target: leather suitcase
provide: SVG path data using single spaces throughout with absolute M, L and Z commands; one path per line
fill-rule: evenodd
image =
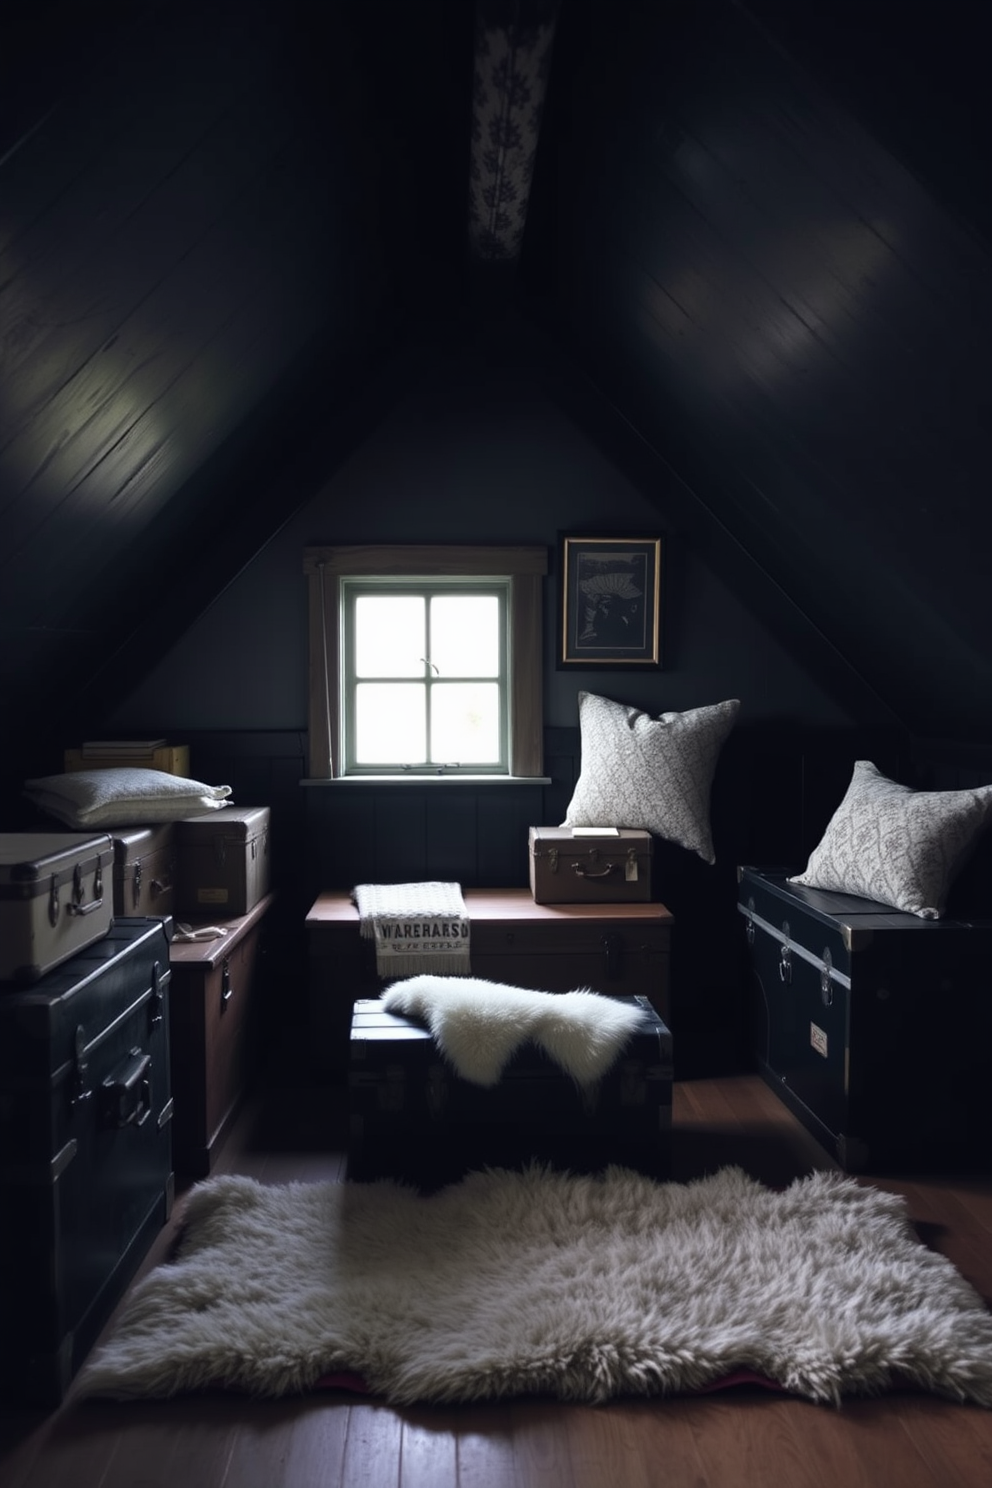
M 34 982 L 107 933 L 113 917 L 112 861 L 113 849 L 109 835 L 63 831 L 0 833 L 0 981 Z
M 176 1172 L 197 1178 L 206 1176 L 235 1117 L 256 1062 L 258 1047 L 260 959 L 264 917 L 275 898 L 269 894 L 242 917 L 216 922 L 229 933 L 217 939 L 204 941 L 173 940 L 170 955 L 172 973 L 171 1014 L 172 1077 L 175 1106 L 173 1145 Z
M 985 993 L 992 956 L 992 921 L 926 920 L 859 897 L 790 885 L 786 874 L 739 869 L 738 909 L 743 918 L 750 979 L 752 1046 L 759 1071 L 774 1091 L 846 1171 L 986 1169 L 992 1136 L 992 1103 L 988 1095 L 992 1065 L 992 1000 Z
M 385 1012 L 379 999 L 357 1001 L 354 1008 L 350 1037 L 348 1178 L 356 1182 L 391 1176 L 431 1189 L 484 1166 L 518 1166 L 533 1159 L 578 1172 L 595 1172 L 615 1162 L 660 1178 L 669 1176 L 672 1091 L 672 1036 L 645 996 L 636 998 L 644 1020 L 595 1089 L 584 1094 L 568 1075 L 531 1043 L 518 1048 L 495 1087 L 485 1088 L 460 1078 L 442 1058 L 428 1029 L 416 1020 Z
M 540 905 L 528 889 L 467 889 L 463 895 L 470 920 L 471 976 L 536 990 L 565 991 L 583 987 L 612 996 L 645 995 L 660 1017 L 668 1022 L 671 914 L 662 903 Z M 360 937 L 358 911 L 348 894 L 326 893 L 318 896 L 307 917 L 310 963 L 310 1056 L 315 1073 L 339 1076 L 346 1071 L 352 1001 L 377 997 L 386 983 L 378 976 L 373 942 Z
M 148 826 L 112 828 L 114 855 L 113 882 L 114 915 L 130 917 L 154 915 L 170 916 L 173 912 L 176 865 L 175 824 L 170 822 Z
M 617 829 L 614 835 L 589 835 L 589 829 L 533 826 L 529 830 L 529 867 L 531 891 L 537 903 L 586 903 L 650 901 L 652 896 L 651 876 L 653 839 L 649 832 L 637 829 Z
M 213 918 L 219 915 L 228 919 L 245 915 L 268 893 L 270 886 L 270 810 L 268 806 L 244 807 L 229 806 L 219 811 L 182 819 L 175 824 L 178 860 L 175 902 L 176 913 L 191 918 Z
M 0 996 L 0 1170 L 4 1207 L 0 1238 L 0 1375 L 6 1399 L 57 1405 L 169 1214 L 173 1195 L 169 1050 L 169 920 L 140 918 L 116 921 L 107 935 L 29 989 L 6 989 Z

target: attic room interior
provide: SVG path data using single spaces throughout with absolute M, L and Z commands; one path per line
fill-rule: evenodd
M 987 77 L 992 21 L 984 0 L 951 0 L 936 16 L 884 0 L 172 0 L 40 0 L 11 12 L 0 57 L 0 837 L 108 830 L 108 890 L 117 836 L 179 815 L 59 816 L 28 782 L 57 780 L 75 804 L 87 766 L 115 763 L 94 741 L 157 743 L 175 803 L 213 793 L 167 831 L 169 854 L 191 852 L 225 822 L 264 823 L 264 877 L 250 848 L 243 902 L 177 879 L 167 919 L 107 906 L 100 940 L 81 890 L 68 913 L 79 956 L 149 957 L 148 1059 L 123 1032 L 112 1095 L 89 1101 L 86 1033 L 69 1012 L 65 1061 L 45 1045 L 42 1097 L 17 1038 L 46 990 L 78 983 L 69 954 L 33 982 L 0 943 L 0 1173 L 23 1224 L 5 1225 L 0 1488 L 143 1484 L 572 1484 L 655 1482 L 659 1450 L 674 1484 L 985 1484 L 992 1462 L 992 1183 L 988 1170 L 992 1020 L 992 631 L 988 616 L 992 156 Z M 274 1391 L 268 1377 L 132 1400 L 74 1398 L 71 1389 L 180 1242 L 192 1189 L 216 1180 L 334 1187 L 359 1173 L 357 1132 L 376 1129 L 393 1178 L 419 1153 L 481 1165 L 476 1114 L 438 1129 L 427 1076 L 424 1116 L 356 1113 L 356 1000 L 377 998 L 391 964 L 352 903 L 356 886 L 438 886 L 464 894 L 473 951 L 469 975 L 553 998 L 581 987 L 630 1000 L 661 1030 L 649 1083 L 664 1178 L 690 1187 L 740 1169 L 739 1213 L 826 1175 L 880 1206 L 901 1195 L 919 1263 L 937 1291 L 952 1267 L 970 1289 L 962 1325 L 932 1329 L 908 1364 L 820 1394 L 763 1352 L 641 1385 L 561 1381 L 407 1393 L 344 1349 L 304 1383 Z M 365 769 L 349 714 L 348 585 L 426 573 L 499 577 L 509 692 L 497 766 Z M 656 564 L 640 653 L 582 636 L 575 573 L 607 549 L 614 597 L 633 548 Z M 619 890 L 550 886 L 532 834 L 574 830 L 571 856 L 600 867 L 616 829 L 636 836 Z M 149 1198 L 139 1220 L 122 1220 L 118 1162 L 97 1177 L 75 1126 L 109 1098 Z M 625 1152 L 581 1108 L 569 1137 L 617 1163 Z M 937 1333 L 973 1340 L 971 1363 L 932 1358 Z M 540 1082 L 526 1137 L 538 1145 L 552 1099 Z M 217 982 L 218 1043 L 201 1016 Z

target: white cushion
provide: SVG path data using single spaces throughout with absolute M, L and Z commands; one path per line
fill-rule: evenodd
M 585 691 L 578 694 L 581 742 L 580 773 L 563 826 L 612 826 L 643 829 L 696 853 L 708 863 L 715 862 L 710 822 L 710 791 L 720 750 L 733 726 L 741 704 L 736 699 L 679 713 L 669 712 L 656 716 Z
M 847 791 L 803 872 L 789 879 L 796 884 L 860 896 L 924 918 L 936 919 L 942 917 L 952 883 L 992 816 L 992 786 L 946 791 L 917 791 L 888 779 L 870 761 L 857 761 Z
M 231 792 L 229 785 L 214 786 L 158 770 L 131 767 L 114 767 L 61 774 L 26 780 L 24 795 L 41 810 L 72 827 L 80 829 L 165 822 L 222 808 Z

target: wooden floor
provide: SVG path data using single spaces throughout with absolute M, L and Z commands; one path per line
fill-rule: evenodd
M 654 1488 L 759 1488 L 988 1488 L 992 1481 L 992 1413 L 910 1392 L 847 1402 L 836 1410 L 748 1385 L 697 1397 L 618 1401 L 602 1406 L 565 1405 L 545 1398 L 474 1407 L 396 1410 L 362 1396 L 337 1391 L 273 1402 L 217 1394 L 151 1403 L 86 1403 L 51 1413 L 16 1411 L 0 1423 L 0 1488 L 336 1488 L 574 1488 Z M 756 1076 L 678 1084 L 674 1094 L 674 1176 L 683 1180 L 736 1161 L 761 1180 L 779 1184 L 830 1161 Z M 328 1088 L 303 1092 L 271 1082 L 244 1113 L 218 1160 L 217 1171 L 244 1172 L 267 1182 L 331 1179 L 342 1172 L 340 1101 Z M 992 1299 L 992 1181 L 918 1176 L 898 1181 L 871 1176 L 862 1180 L 905 1193 L 924 1242 L 946 1254 L 987 1299 Z M 181 1199 L 141 1272 L 165 1256 L 182 1210 Z

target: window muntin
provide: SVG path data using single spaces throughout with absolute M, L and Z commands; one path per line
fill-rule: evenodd
M 385 773 L 507 773 L 509 697 L 507 627 L 509 580 L 464 579 L 388 581 L 357 575 L 341 582 L 341 631 L 344 656 L 341 699 L 344 747 L 342 774 Z

